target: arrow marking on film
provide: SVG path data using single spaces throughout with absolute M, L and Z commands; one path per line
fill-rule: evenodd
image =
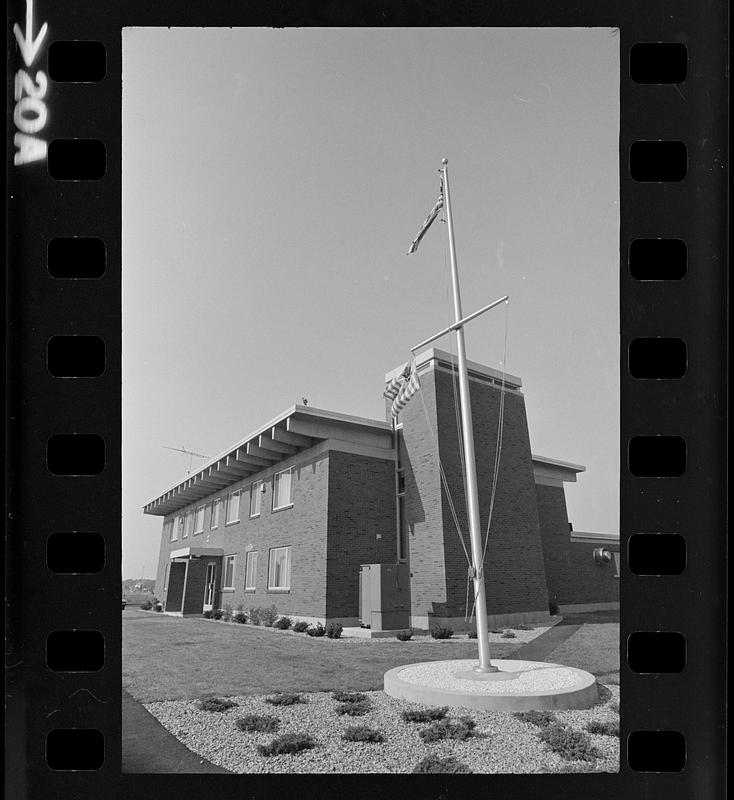
M 33 0 L 26 0 L 26 29 L 24 34 L 17 22 L 14 26 L 13 31 L 17 40 L 25 65 L 30 68 L 39 50 L 48 28 L 47 22 L 43 24 L 35 40 L 33 38 Z

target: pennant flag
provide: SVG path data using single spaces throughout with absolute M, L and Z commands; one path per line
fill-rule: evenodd
M 415 364 L 413 363 L 410 368 L 410 375 L 408 379 L 404 381 L 393 402 L 391 412 L 393 417 L 397 417 L 402 410 L 407 404 L 414 394 L 420 389 L 420 385 Z
M 390 381 L 387 385 L 383 395 L 387 399 L 394 400 L 398 394 L 404 382 L 410 378 L 411 365 L 408 361 L 399 374 Z
M 444 203 L 443 194 L 443 182 L 441 182 L 439 196 L 434 206 L 426 218 L 419 232 L 413 241 L 408 251 L 408 255 L 416 252 L 418 245 L 438 214 Z

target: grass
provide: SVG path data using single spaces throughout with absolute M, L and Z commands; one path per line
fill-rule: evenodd
M 199 618 L 183 618 L 143 612 L 129 608 L 122 614 L 123 640 L 123 686 L 142 703 L 170 699 L 198 699 L 207 694 L 225 697 L 246 694 L 268 695 L 279 692 L 375 691 L 383 689 L 385 671 L 406 664 L 406 645 L 394 639 L 375 644 L 345 640 L 328 642 L 308 637 L 282 634 L 249 625 L 221 625 Z M 410 645 L 410 662 L 477 658 L 477 643 L 464 639 L 448 641 L 439 646 L 414 642 Z M 509 657 L 517 651 L 518 643 L 493 645 L 492 656 L 497 658 Z
M 544 660 L 572 666 L 591 672 L 602 684 L 619 684 L 619 622 L 605 622 L 599 623 L 585 624 L 575 633 L 547 655 Z

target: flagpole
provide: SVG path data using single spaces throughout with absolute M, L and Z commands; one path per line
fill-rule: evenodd
M 498 672 L 497 667 L 492 666 L 490 661 L 488 623 L 487 615 L 479 509 L 472 418 L 466 356 L 459 283 L 457 267 L 447 164 L 448 160 L 444 157 L 442 164 L 444 183 L 444 196 L 448 230 L 458 357 L 459 390 L 467 490 L 467 501 L 472 557 L 479 656 L 479 665 L 474 669 L 481 673 Z

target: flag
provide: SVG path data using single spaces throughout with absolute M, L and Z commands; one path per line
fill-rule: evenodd
M 386 399 L 394 400 L 398 394 L 404 382 L 409 379 L 410 375 L 411 366 L 410 362 L 407 362 L 399 374 L 388 383 L 383 394 Z
M 397 417 L 402 410 L 407 404 L 414 394 L 420 389 L 420 385 L 415 364 L 414 362 L 410 367 L 409 377 L 405 378 L 393 402 L 391 412 L 393 417 Z
M 441 182 L 439 196 L 434 206 L 426 218 L 419 232 L 413 241 L 408 251 L 408 255 L 416 252 L 418 245 L 438 214 L 444 203 L 443 192 L 443 182 Z

